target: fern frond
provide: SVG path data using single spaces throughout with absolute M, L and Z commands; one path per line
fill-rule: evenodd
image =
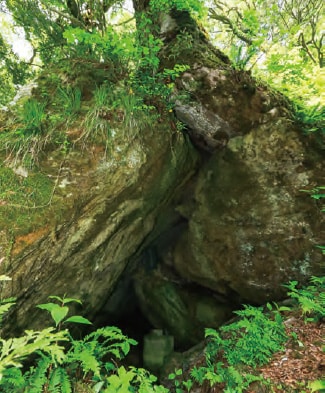
M 313 275 L 310 279 L 310 282 L 315 285 L 321 287 L 325 288 L 325 276 L 320 277 L 314 276 Z
M 60 377 L 61 393 L 72 393 L 72 389 L 71 384 L 68 373 L 67 373 L 66 369 L 60 367 L 59 369 Z
M 73 348 L 69 353 L 67 359 L 68 362 L 71 363 L 75 362 L 80 363 L 84 374 L 91 372 L 95 375 L 100 376 L 100 365 L 99 360 L 96 356 L 96 347 L 98 343 L 95 342 L 85 343 L 83 341 L 73 342 Z
M 22 361 L 28 356 L 39 351 L 47 353 L 52 357 L 52 361 L 55 362 L 61 363 L 65 356 L 63 347 L 57 343 L 68 340 L 67 331 L 54 332 L 54 328 L 48 328 L 41 331 L 36 331 L 26 330 L 24 336 L 16 338 L 11 338 L 7 340 L 0 339 L 0 376 L 6 368 L 11 366 L 16 367 L 22 367 Z
M 136 345 L 137 343 L 135 340 L 131 339 L 122 333 L 122 331 L 118 328 L 113 326 L 109 326 L 98 329 L 94 332 L 91 333 L 84 338 L 84 342 L 94 342 L 98 343 L 96 350 L 97 357 L 101 358 L 108 353 L 110 353 L 120 359 L 124 357 L 130 350 L 131 345 Z
M 190 373 L 191 377 L 197 382 L 200 384 L 202 384 L 204 380 L 207 370 L 207 368 L 205 367 L 199 367 L 195 366 L 191 369 Z
M 64 368 L 59 366 L 59 367 L 54 368 L 51 373 L 48 386 L 48 392 L 51 393 L 71 393 L 71 385 L 69 380 L 69 376 Z
M 12 367 L 5 369 L 2 376 L 2 377 L 0 381 L 0 391 L 7 392 L 13 392 L 13 391 L 17 392 L 25 387 L 25 379 L 20 369 Z
M 35 368 L 30 369 L 30 371 L 26 374 L 28 390 L 26 390 L 30 393 L 39 393 L 43 391 L 44 384 L 45 385 L 48 381 L 48 370 L 50 366 L 52 363 L 52 359 L 49 357 L 42 355 L 40 359 L 38 360 L 37 365 Z

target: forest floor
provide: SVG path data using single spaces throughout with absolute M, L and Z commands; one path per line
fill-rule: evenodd
M 324 350 L 325 344 L 325 320 L 317 322 L 306 322 L 305 318 L 298 312 L 289 312 L 285 319 L 286 332 L 289 338 L 283 351 L 275 353 L 267 364 L 254 370 L 254 374 L 259 374 L 264 380 L 269 382 L 265 386 L 258 383 L 253 383 L 247 393 L 280 393 L 284 392 L 291 393 L 308 393 L 312 392 L 311 388 L 308 386 L 310 382 L 321 379 L 325 377 L 325 354 Z M 214 386 L 208 393 L 219 393 L 224 392 L 224 387 L 220 386 Z
M 325 321 L 319 322 L 306 322 L 302 316 L 293 314 L 287 318 L 285 322 L 287 334 L 289 338 L 285 346 L 285 352 L 276 353 L 268 364 L 260 368 L 260 372 L 265 379 L 269 379 L 275 392 L 309 392 L 312 390 L 308 388 L 308 382 L 324 378 L 325 374 L 325 353 L 323 350 L 325 343 Z
M 288 340 L 284 345 L 284 349 L 274 354 L 270 360 L 266 365 L 248 371 L 253 374 L 262 377 L 262 382 L 255 382 L 250 385 L 249 389 L 243 390 L 247 393 L 300 393 L 325 392 L 325 390 L 312 390 L 309 384 L 311 382 L 325 378 L 325 319 L 317 322 L 306 321 L 306 317 L 301 314 L 301 310 L 286 311 L 283 317 Z M 212 387 L 205 381 L 200 387 L 195 383 L 190 392 L 197 393 L 218 393 L 231 392 L 227 390 L 225 384 L 216 384 Z M 200 366 L 204 364 L 204 355 L 201 351 L 201 355 L 196 359 L 195 366 Z M 183 377 L 190 377 L 188 374 Z

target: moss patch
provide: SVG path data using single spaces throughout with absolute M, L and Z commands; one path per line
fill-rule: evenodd
M 54 184 L 46 175 L 35 171 L 29 172 L 26 177 L 17 174 L 11 169 L 0 163 L 0 228 L 5 231 L 17 234 L 23 234 L 33 230 L 46 222 L 46 218 L 44 212 L 46 208 L 50 205 Z

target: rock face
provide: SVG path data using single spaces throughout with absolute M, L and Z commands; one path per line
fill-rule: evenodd
M 226 150 L 221 154 L 213 156 L 199 173 L 194 186 L 191 200 L 187 199 L 176 208 L 188 221 L 188 228 L 174 247 L 172 254 L 173 265 L 182 276 L 203 286 L 212 289 L 229 297 L 237 296 L 247 302 L 260 303 L 283 296 L 282 284 L 294 279 L 302 280 L 307 276 L 321 271 L 321 255 L 314 246 L 320 241 L 322 220 L 317 207 L 301 190 L 314 188 L 316 175 L 321 176 L 322 166 L 321 161 L 312 169 L 306 165 L 308 153 L 296 130 L 292 129 L 285 119 L 277 119 L 277 121 L 256 127 L 248 134 L 231 139 Z
M 74 152 L 66 160 L 65 164 L 69 174 L 69 182 L 64 176 L 60 183 L 65 185 L 57 199 L 66 199 L 66 203 L 71 206 L 66 218 L 55 227 L 38 232 L 33 239 L 23 245 L 16 239 L 9 264 L 4 272 L 12 278 L 12 282 L 4 287 L 3 297 L 17 296 L 17 305 L 11 319 L 17 330 L 24 327 L 41 325 L 42 321 L 35 306 L 47 300 L 47 296 L 54 294 L 67 295 L 81 299 L 84 305 L 83 312 L 92 319 L 103 309 L 122 273 L 128 264 L 155 236 L 156 231 L 162 231 L 169 222 L 168 205 L 182 185 L 191 174 L 197 160 L 196 152 L 185 139 L 180 137 L 173 142 L 173 150 L 170 146 L 173 137 L 163 130 L 156 130 L 158 134 L 148 133 L 147 138 L 132 141 L 132 148 L 127 141 L 119 147 L 120 152 L 114 159 L 101 161 L 103 154 L 98 154 L 98 159 L 91 160 L 91 154 L 83 152 L 78 153 Z M 59 164 L 50 157 L 42 166 L 49 171 Z M 124 162 L 119 162 L 117 157 L 123 157 Z M 164 219 L 157 221 L 162 214 Z

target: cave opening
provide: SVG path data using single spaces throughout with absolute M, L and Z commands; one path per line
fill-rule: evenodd
M 186 220 L 178 218 L 171 226 L 149 242 L 129 263 L 117 282 L 113 291 L 107 298 L 103 307 L 96 317 L 96 326 L 116 326 L 127 336 L 137 341 L 138 346 L 132 346 L 132 350 L 125 360 L 130 365 L 147 368 L 145 357 L 148 341 L 153 348 L 156 344 L 163 352 L 165 343 L 173 353 L 186 351 L 204 340 L 204 329 L 208 327 L 217 327 L 230 318 L 235 305 L 230 303 L 229 294 L 219 295 L 206 287 L 190 281 L 181 276 L 174 266 L 172 258 L 172 252 L 177 240 L 183 234 L 187 227 Z M 159 349 L 151 355 L 158 355 Z M 235 296 L 230 296 L 233 301 Z
M 159 367 L 155 368 L 154 364 L 151 368 L 147 360 L 148 354 L 145 349 L 146 342 L 152 339 L 152 334 L 162 335 L 150 342 L 150 346 L 158 345 L 155 350 L 149 348 L 150 355 L 158 359 L 161 354 L 160 350 L 165 344 L 158 344 L 157 340 L 172 341 L 169 353 L 175 352 L 181 352 L 186 350 L 193 346 L 193 342 L 189 342 L 188 345 L 180 344 L 169 331 L 168 327 L 161 324 L 158 326 L 151 323 L 140 304 L 132 280 L 123 278 L 119 282 L 115 290 L 109 299 L 106 305 L 106 309 L 96 316 L 94 325 L 96 328 L 107 326 L 115 326 L 122 330 L 123 334 L 137 341 L 137 345 L 131 347 L 129 354 L 122 360 L 122 364 L 126 366 L 144 367 L 157 375 L 159 372 Z
M 144 337 L 150 333 L 154 328 L 142 311 L 139 305 L 137 297 L 134 288 L 132 280 L 130 275 L 124 274 L 119 281 L 114 291 L 110 296 L 101 312 L 94 317 L 94 326 L 97 328 L 107 326 L 114 326 L 120 329 L 124 335 L 137 341 L 137 345 L 132 345 L 129 353 L 123 360 L 124 365 L 139 367 L 144 367 L 143 358 L 143 347 Z
M 159 363 L 159 357 L 165 356 L 164 351 L 168 351 L 166 358 L 188 350 L 204 340 L 204 327 L 215 327 L 216 318 L 221 318 L 223 322 L 231 316 L 233 308 L 223 303 L 223 299 L 211 291 L 196 284 L 164 281 L 161 285 L 160 279 L 156 282 L 157 268 L 162 269 L 159 264 L 155 269 L 145 272 L 140 285 L 153 284 L 155 288 L 152 292 L 152 285 L 148 288 L 148 292 L 139 293 L 137 286 L 135 275 L 128 272 L 121 277 L 114 291 L 110 296 L 95 323 L 96 327 L 111 326 L 116 326 L 127 336 L 137 341 L 137 346 L 131 346 L 131 350 L 122 363 L 127 366 L 143 367 L 153 372 L 157 375 L 160 369 L 155 363 Z M 157 307 L 153 308 L 147 307 L 154 303 Z M 156 289 L 159 297 L 153 293 Z M 148 299 L 148 304 L 143 298 Z M 166 309 L 166 304 L 171 307 Z M 148 362 L 153 364 L 151 368 Z

